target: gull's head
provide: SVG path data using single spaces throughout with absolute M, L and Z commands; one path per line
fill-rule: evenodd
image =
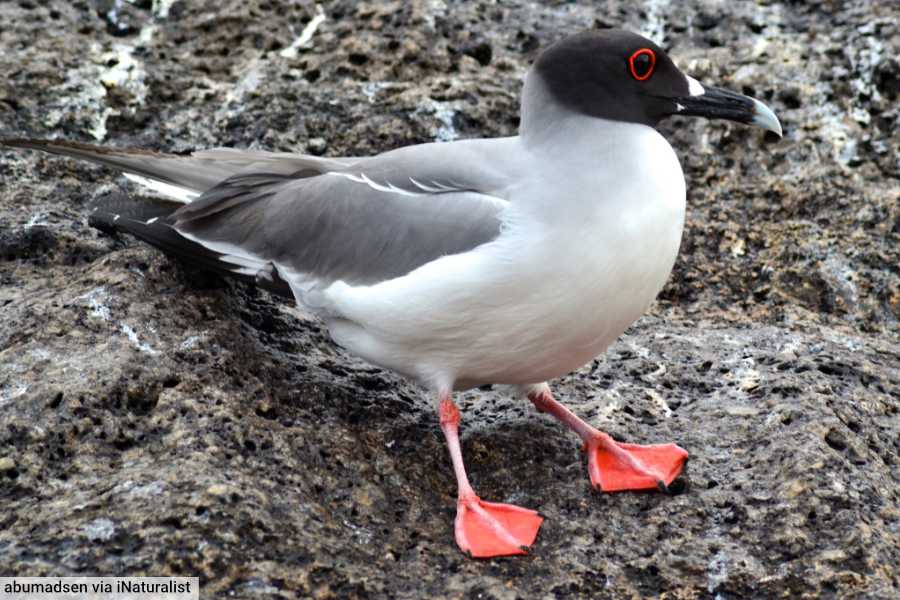
M 572 111 L 593 117 L 652 125 L 671 115 L 694 116 L 730 120 L 763 128 L 781 135 L 781 126 L 776 116 L 765 104 L 751 97 L 718 88 L 704 86 L 678 69 L 666 53 L 650 40 L 630 32 L 612 29 L 586 32 L 563 39 L 545 50 L 535 62 L 532 73 L 542 81 L 543 87 L 557 103 Z

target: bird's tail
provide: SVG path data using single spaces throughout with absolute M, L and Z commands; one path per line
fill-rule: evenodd
M 67 141 L 22 139 L 2 139 L 0 145 L 15 148 L 33 149 L 84 160 L 115 168 L 131 178 L 161 194 L 167 198 L 141 196 L 138 202 L 123 193 L 108 194 L 95 201 L 88 224 L 104 231 L 129 233 L 169 254 L 201 268 L 255 283 L 280 295 L 292 297 L 289 286 L 275 274 L 265 272 L 262 277 L 236 268 L 226 260 L 223 253 L 214 251 L 178 232 L 172 225 L 175 212 L 218 185 L 242 172 L 263 165 L 275 170 L 296 171 L 298 162 L 303 163 L 306 157 L 271 153 L 221 149 L 212 150 L 185 156 L 130 149 L 109 148 Z M 320 160 L 309 156 L 311 162 Z
M 197 152 L 187 155 L 170 154 L 138 149 L 112 148 L 62 140 L 15 139 L 0 139 L 0 146 L 38 150 L 49 153 L 88 161 L 119 170 L 127 177 L 174 201 L 184 204 L 189 203 L 220 183 L 236 175 L 249 172 L 261 172 L 298 177 L 307 177 L 338 169 L 356 160 L 349 158 L 323 158 L 297 154 L 218 148 Z
M 140 183 L 177 202 L 186 203 L 202 194 L 205 190 L 231 175 L 226 166 L 210 160 L 196 157 L 165 154 L 143 150 L 110 148 L 61 140 L 5 139 L 0 141 L 0 145 L 16 148 L 32 149 L 88 161 L 114 168 Z

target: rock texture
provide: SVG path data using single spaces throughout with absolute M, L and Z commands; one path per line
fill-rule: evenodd
M 784 140 L 727 123 L 677 120 L 664 126 L 686 168 L 689 218 L 679 264 L 655 308 L 603 356 L 555 385 L 573 409 L 624 440 L 680 442 L 693 456 L 675 496 L 591 492 L 575 438 L 500 389 L 463 393 L 463 443 L 474 484 L 485 498 L 538 508 L 548 517 L 530 557 L 469 561 L 452 544 L 455 487 L 432 405 L 414 386 L 343 354 L 317 323 L 261 292 L 186 269 L 130 238 L 110 238 L 86 225 L 90 202 L 127 184 L 106 170 L 41 155 L 0 151 L 0 565 L 3 574 L 199 574 L 204 597 L 593 598 L 895 598 L 900 596 L 900 244 L 899 9 L 892 2 L 610 2 L 442 1 L 381 2 L 280 0 L 54 0 L 0 4 L 0 135 L 60 137 L 181 152 L 220 144 L 336 155 L 373 153 L 409 143 L 514 133 L 521 76 L 539 48 L 568 33 L 588 27 L 624 26 L 654 36 L 698 79 L 761 97 L 783 118 Z

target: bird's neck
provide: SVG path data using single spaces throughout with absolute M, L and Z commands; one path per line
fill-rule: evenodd
M 635 129 L 646 126 L 599 118 L 579 113 L 563 105 L 549 92 L 540 76 L 530 71 L 525 79 L 523 90 L 519 136 L 527 148 L 556 156 L 585 150 L 596 149 L 598 145 L 608 146 L 621 136 L 628 135 Z
M 561 231 L 572 231 L 574 226 L 589 228 L 609 222 L 609 214 L 637 215 L 636 219 L 655 218 L 669 219 L 664 215 L 684 213 L 684 179 L 678 159 L 670 145 L 654 128 L 642 124 L 588 116 L 566 109 L 546 93 L 538 77 L 527 78 L 523 101 L 523 112 L 519 140 L 531 166 L 521 177 L 527 181 L 530 176 L 538 177 L 517 199 L 517 211 L 534 216 L 543 224 L 562 223 Z
M 560 123 L 570 120 L 575 116 L 572 112 L 563 107 L 554 99 L 542 80 L 534 71 L 529 71 L 525 78 L 522 94 L 519 134 L 523 141 L 527 143 L 532 143 L 552 136 Z

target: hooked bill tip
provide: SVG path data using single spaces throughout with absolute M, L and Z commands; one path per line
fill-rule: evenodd
M 758 100 L 751 98 L 754 105 L 754 114 L 751 123 L 766 130 L 776 133 L 779 137 L 783 137 L 783 131 L 780 122 L 774 112 L 767 106 Z

